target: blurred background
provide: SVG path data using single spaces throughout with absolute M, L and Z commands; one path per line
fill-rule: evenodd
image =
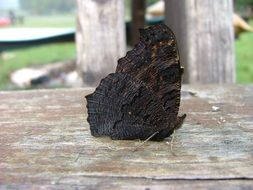
M 75 34 L 78 23 L 77 21 L 78 9 L 76 1 L 66 0 L 0 0 L 0 90 L 11 90 L 41 88 L 52 88 L 73 87 L 80 86 L 80 82 L 76 68 L 77 53 L 75 41 Z M 235 41 L 236 71 L 236 83 L 241 84 L 253 83 L 253 0 L 234 0 L 234 9 L 233 22 Z M 144 25 L 151 25 L 157 23 L 164 22 L 164 2 L 157 0 L 146 0 L 144 4 L 140 5 L 133 5 L 130 0 L 124 0 L 124 17 L 126 41 L 127 47 L 124 53 L 132 47 L 138 37 L 132 33 L 133 26 L 132 22 L 135 21 L 136 27 L 141 20 L 134 20 L 134 15 L 133 11 L 143 10 L 143 6 L 145 6 L 145 17 Z M 109 12 L 106 14 L 114 14 Z

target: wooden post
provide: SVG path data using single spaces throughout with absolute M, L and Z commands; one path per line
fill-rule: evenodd
M 208 0 L 170 0 L 166 2 L 166 23 L 175 33 L 179 44 L 179 48 L 181 57 L 181 61 L 185 68 L 184 82 L 189 83 L 235 83 L 235 70 L 234 47 L 234 39 L 232 23 L 233 4 L 233 0 L 224 0 L 220 1 Z
M 131 30 L 132 40 L 132 45 L 134 45 L 138 43 L 139 41 L 139 29 L 144 27 L 145 25 L 145 19 L 146 1 L 144 0 L 132 0 L 131 3 L 132 8 L 131 12 L 132 16 Z
M 83 82 L 83 86 L 94 86 L 98 85 L 99 81 L 108 74 L 115 71 L 117 60 L 125 54 L 126 45 L 125 38 L 124 11 L 124 0 L 108 0 L 104 1 L 100 0 L 77 0 L 78 10 L 78 17 L 76 38 L 77 50 L 77 68 Z

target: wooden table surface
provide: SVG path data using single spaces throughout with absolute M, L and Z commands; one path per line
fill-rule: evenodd
M 233 86 L 184 86 L 182 94 L 181 113 L 187 113 L 187 118 L 182 126 L 175 134 L 172 152 L 170 146 L 171 137 L 161 142 L 148 141 L 141 146 L 139 141 L 113 141 L 108 138 L 95 138 L 90 135 L 89 126 L 86 120 L 87 114 L 84 96 L 95 89 L 68 89 L 0 92 L 0 189 L 71 189 L 75 188 L 102 189 L 168 189 L 253 189 L 253 85 L 239 86 Z M 219 107 L 216 111 L 214 106 Z

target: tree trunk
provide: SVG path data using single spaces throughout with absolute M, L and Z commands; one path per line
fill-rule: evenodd
M 166 2 L 166 23 L 175 33 L 179 44 L 179 48 L 181 57 L 181 61 L 185 68 L 184 82 L 189 83 L 235 83 L 235 70 L 234 47 L 234 38 L 232 22 L 233 6 L 233 0 L 227 0 L 217 1 L 211 0 L 170 0 Z
M 124 13 L 124 0 L 77 0 L 78 10 L 78 18 L 76 38 L 77 50 L 77 68 L 80 76 L 83 82 L 83 86 L 97 86 L 100 80 L 108 74 L 114 72 L 117 64 L 117 60 L 125 54 L 126 45 L 125 38 Z

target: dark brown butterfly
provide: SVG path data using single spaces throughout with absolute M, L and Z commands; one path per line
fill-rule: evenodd
M 125 57 L 119 59 L 116 72 L 109 75 L 103 79 L 101 81 L 95 92 L 87 96 L 88 121 L 90 125 L 91 134 L 96 137 L 101 136 L 108 136 L 114 139 L 139 139 L 143 140 L 155 134 L 151 140 L 161 140 L 171 135 L 173 131 L 181 125 L 186 115 L 178 116 L 180 101 L 181 80 L 183 72 L 183 68 L 181 68 L 176 40 L 172 31 L 165 24 L 159 24 L 140 30 L 140 41 L 133 50 L 129 51 Z

